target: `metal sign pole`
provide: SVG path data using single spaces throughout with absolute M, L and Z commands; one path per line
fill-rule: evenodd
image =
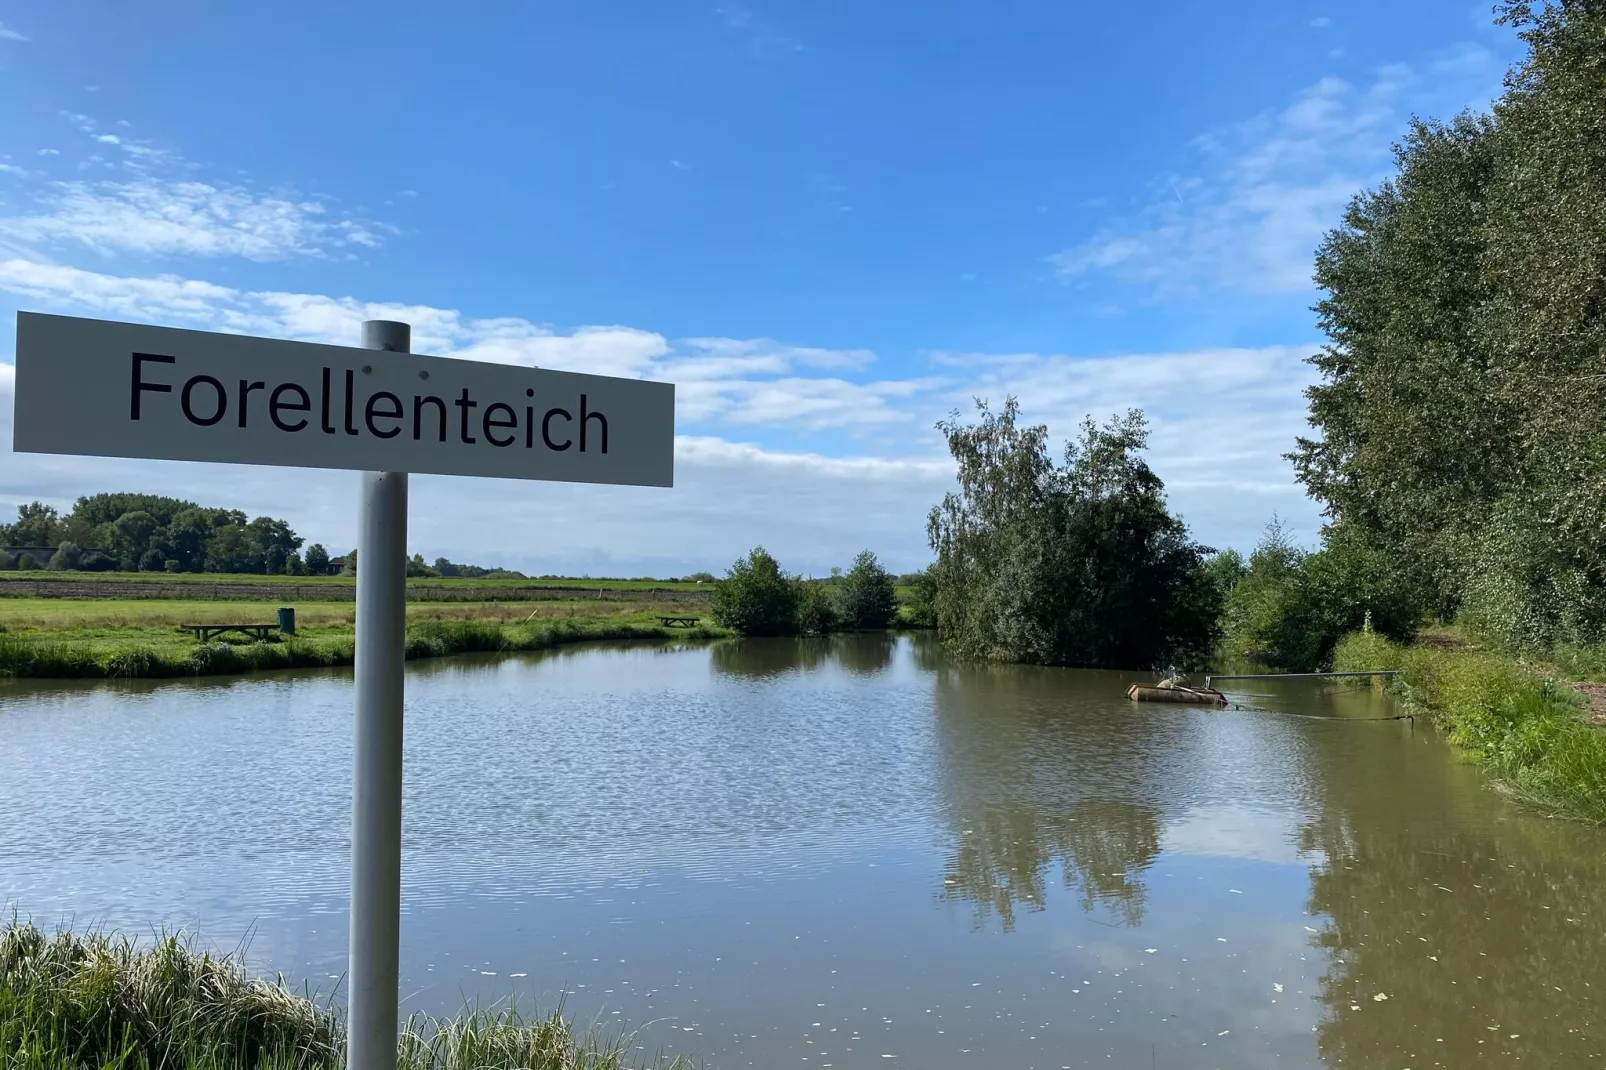
M 349 935 L 347 1070 L 395 1070 L 397 1054 L 405 625 L 405 588 L 408 476 L 404 472 L 362 472 L 357 563 L 352 871 Z M 405 353 L 411 349 L 409 324 L 374 320 L 363 322 L 363 348 Z

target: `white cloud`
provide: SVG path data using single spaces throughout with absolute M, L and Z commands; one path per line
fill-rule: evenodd
M 0 262 L 0 290 L 34 309 L 345 344 L 357 341 L 364 318 L 411 322 L 416 352 L 676 382 L 678 404 L 677 487 L 672 491 L 420 477 L 415 481 L 413 547 L 422 552 L 556 571 L 668 573 L 720 566 L 762 541 L 792 567 L 820 572 L 868 545 L 899 570 L 925 561 L 924 514 L 950 486 L 952 469 L 933 422 L 977 396 L 1019 395 L 1027 420 L 1047 422 L 1057 439 L 1073 434 L 1080 419 L 1142 406 L 1153 419 L 1152 462 L 1202 542 L 1249 546 L 1273 510 L 1282 513 L 1308 542 L 1318 522 L 1280 457 L 1303 427 L 1301 389 L 1309 380 L 1305 346 L 1080 357 L 1051 354 L 931 354 L 929 375 L 857 381 L 876 358 L 867 351 L 793 346 L 767 339 L 671 338 L 624 324 L 562 331 L 517 317 L 473 318 L 456 310 L 274 291 L 248 291 L 170 275 L 135 279 L 15 258 Z M 298 529 L 325 543 L 349 545 L 354 521 L 350 478 L 337 473 L 9 454 L 11 365 L 0 368 L 0 503 L 42 499 L 65 505 L 80 494 L 131 486 L 286 516 Z
M 30 39 L 19 32 L 0 22 L 0 40 L 8 40 L 18 42 L 28 42 Z
M 38 150 L 38 155 L 43 156 L 56 156 L 60 155 L 59 150 L 52 148 L 43 148 Z
M 1047 258 L 1063 280 L 1103 275 L 1163 298 L 1221 288 L 1251 293 L 1297 292 L 1310 289 L 1312 255 L 1324 232 L 1338 222 L 1347 199 L 1387 174 L 1391 143 L 1400 136 L 1410 113 L 1449 115 L 1470 103 L 1487 100 L 1498 87 L 1499 63 L 1489 51 L 1469 45 L 1446 54 L 1420 70 L 1399 64 L 1378 69 L 1371 85 L 1360 89 L 1337 77 L 1324 77 L 1305 89 L 1286 107 L 1196 138 L 1192 173 L 1167 175 L 1157 180 L 1149 204 L 1133 217 L 1112 219 L 1087 239 Z
M 968 419 L 973 395 L 983 397 L 996 407 L 1010 393 L 1020 399 L 1025 419 L 1046 424 L 1059 440 L 1071 437 L 1087 414 L 1099 421 L 1133 407 L 1143 409 L 1151 424 L 1150 464 L 1165 481 L 1171 501 L 1207 545 L 1248 547 L 1274 511 L 1286 518 L 1297 538 L 1313 542 L 1320 522 L 1315 508 L 1292 478 L 1292 471 L 1282 455 L 1292 448 L 1296 436 L 1307 432 L 1302 392 L 1316 377 L 1303 358 L 1316 350 L 1311 345 L 1204 349 L 1158 354 L 1112 354 L 1103 356 L 934 354 L 934 360 L 950 374 L 949 404 Z
M 1312 28 L 1323 29 L 1332 26 L 1332 18 L 1325 16 L 1320 16 L 1311 20 L 1309 24 Z
M 913 568 L 925 563 L 923 514 L 946 488 L 950 472 L 946 462 L 864 458 L 840 459 L 703 437 L 682 437 L 676 440 L 676 487 L 670 490 L 419 476 L 412 478 L 409 547 L 419 552 L 544 571 L 602 574 L 682 574 L 704 568 L 720 570 L 757 543 L 770 547 L 790 568 L 821 574 L 869 546 L 893 568 Z M 134 487 L 286 518 L 307 538 L 342 550 L 354 544 L 357 477 L 351 473 L 189 463 L 10 454 L 14 368 L 0 363 L 0 503 L 41 499 L 66 508 L 78 495 Z
M 813 378 L 794 374 L 801 368 L 847 370 L 866 367 L 875 357 L 868 351 L 791 346 L 765 339 L 693 338 L 676 346 L 659 333 L 626 326 L 585 326 L 566 333 L 517 317 L 474 319 L 454 310 L 275 291 L 245 291 L 168 275 L 146 278 L 116 276 L 18 258 L 0 262 L 0 288 L 49 308 L 142 321 L 338 344 L 353 344 L 365 319 L 393 319 L 412 324 L 414 350 L 438 355 L 606 375 L 655 378 L 685 384 L 678 394 L 682 420 L 720 419 L 734 425 L 793 425 L 805 429 L 907 422 L 909 415 L 889 408 L 889 400 L 916 394 L 921 385 L 912 381 L 860 384 L 837 378 Z
M 243 187 L 188 181 L 167 182 L 148 178 L 130 182 L 65 182 L 52 184 L 43 196 L 44 210 L 35 214 L 0 218 L 0 237 L 52 246 L 82 245 L 96 251 L 189 256 L 236 256 L 262 262 L 379 245 L 380 239 L 371 225 L 348 218 L 332 217 L 322 204 L 309 200 L 258 194 Z

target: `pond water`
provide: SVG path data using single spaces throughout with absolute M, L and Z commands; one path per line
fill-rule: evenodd
M 1127 673 L 950 664 L 928 640 L 877 636 L 823 641 L 752 641 L 680 648 L 586 646 L 530 657 L 414 663 L 408 672 L 402 947 L 403 1009 L 443 1012 L 509 998 L 641 1030 L 636 1043 L 727 1067 L 1077 1068 L 1606 1066 L 1606 833 L 1530 814 L 1496 794 L 1425 725 L 1394 719 L 1394 700 L 1357 683 L 1240 681 L 1229 711 L 1127 703 Z M 42 924 L 107 925 L 141 934 L 182 926 L 223 950 L 247 943 L 250 964 L 335 993 L 345 965 L 352 691 L 349 672 L 314 672 L 190 682 L 0 684 L 0 903 Z

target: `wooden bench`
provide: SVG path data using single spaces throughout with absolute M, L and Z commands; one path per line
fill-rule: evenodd
M 180 628 L 191 632 L 198 641 L 205 642 L 230 632 L 239 632 L 259 642 L 267 642 L 270 634 L 278 630 L 278 624 L 232 623 L 223 624 L 181 624 Z
M 691 628 L 697 625 L 701 618 L 693 616 L 659 616 L 659 620 L 664 627 L 676 627 Z

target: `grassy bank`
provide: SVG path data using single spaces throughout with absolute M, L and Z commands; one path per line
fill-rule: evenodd
M 160 611 L 145 615 L 97 603 L 90 616 L 28 616 L 24 625 L 0 616 L 0 677 L 71 678 L 148 678 L 233 674 L 278 669 L 344 666 L 354 662 L 354 606 L 323 618 L 317 616 L 294 637 L 277 637 L 271 642 L 196 642 L 166 617 L 181 614 L 185 621 L 205 622 L 242 616 L 235 607 L 204 607 L 215 611 L 202 614 L 193 604 L 179 614 Z M 410 616 L 406 645 L 407 659 L 427 658 L 474 652 L 531 652 L 577 642 L 628 639 L 707 639 L 723 633 L 711 628 L 663 628 L 651 614 L 629 612 L 578 614 L 570 607 L 532 616 L 527 604 L 510 621 L 507 607 L 481 607 L 478 616 L 465 609 L 453 615 Z
M 14 1070 L 335 1070 L 343 1064 L 343 1025 L 338 1008 L 290 989 L 284 980 L 253 978 L 236 958 L 202 955 L 172 936 L 142 948 L 123 938 L 101 934 L 46 934 L 30 924 L 13 923 L 0 932 L 0 1061 Z M 632 1037 L 575 1031 L 558 1013 L 526 1018 L 513 1008 L 440 1019 L 418 1016 L 407 1021 L 398 1045 L 398 1070 L 614 1070 L 639 1063 L 628 1058 Z M 686 1064 L 660 1060 L 650 1064 L 670 1070 Z
M 1398 669 L 1398 685 L 1408 703 L 1426 714 L 1513 794 L 1545 809 L 1597 823 L 1606 823 L 1606 730 L 1586 723 L 1584 700 L 1550 667 L 1484 650 L 1423 643 L 1410 646 L 1394 645 L 1372 633 L 1354 633 L 1341 641 L 1335 653 L 1334 670 Z

